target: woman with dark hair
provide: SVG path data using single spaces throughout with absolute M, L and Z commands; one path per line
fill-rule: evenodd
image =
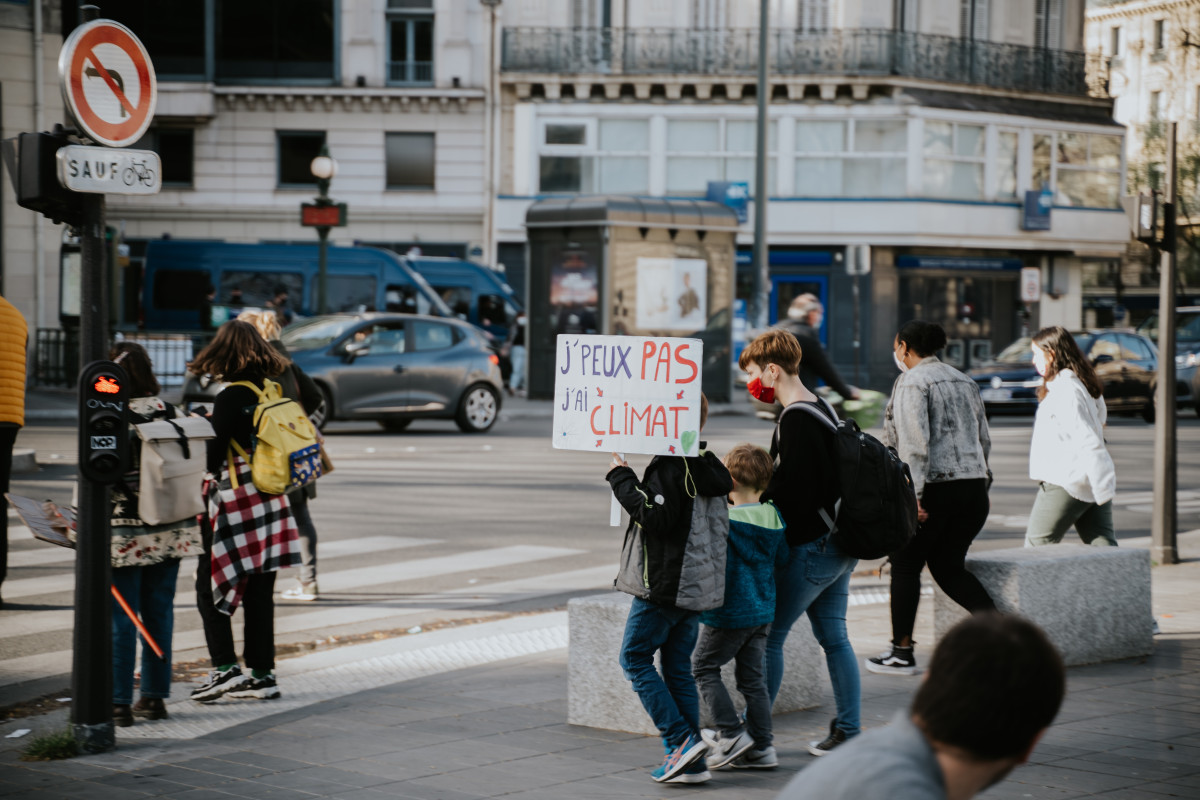
M 160 388 L 147 352 L 139 343 L 120 342 L 112 348 L 108 357 L 122 367 L 128 377 L 130 424 L 129 435 L 133 442 L 130 470 L 111 490 L 110 510 L 112 585 L 140 617 L 148 632 L 165 653 L 165 661 L 143 644 L 141 666 L 140 697 L 135 705 L 133 698 L 138 630 L 114 597 L 112 604 L 113 677 L 113 724 L 124 727 L 134 724 L 134 717 L 154 720 L 168 717 L 164 700 L 170 695 L 174 597 L 181 558 L 201 552 L 201 537 L 194 518 L 148 526 L 139 515 L 140 446 L 133 425 L 183 416 L 174 406 L 158 398 Z
M 1070 333 L 1059 325 L 1039 330 L 1031 344 L 1034 366 L 1043 377 L 1030 451 L 1030 478 L 1041 482 L 1026 532 L 1026 547 L 1058 543 L 1073 525 L 1084 543 L 1101 546 L 1117 546 L 1110 503 L 1115 494 L 1115 468 L 1102 436 L 1107 414 L 1101 381 Z
M 206 515 L 200 517 L 204 551 L 197 568 L 195 590 L 213 669 L 204 684 L 192 691 L 191 699 L 207 703 L 222 696 L 269 699 L 281 696 L 274 675 L 273 593 L 276 576 L 274 570 L 247 574 L 241 601 L 244 618 L 243 656 L 250 675 L 244 674 L 238 664 L 234 646 L 231 617 L 215 606 L 212 583 L 213 532 Z M 247 381 L 262 390 L 265 380 L 281 375 L 289 362 L 267 343 L 252 324 L 235 319 L 222 325 L 209 345 L 202 350 L 188 366 L 196 376 L 208 374 L 225 383 Z M 218 482 L 228 481 L 229 469 L 227 458 L 233 441 L 249 454 L 253 448 L 253 416 L 259 397 L 249 387 L 230 385 L 218 393 L 210 419 L 216 436 L 207 443 L 207 469 Z
M 940 325 L 914 319 L 901 327 L 894 340 L 893 358 L 900 372 L 885 412 L 884 443 L 894 448 L 910 468 L 918 501 L 919 530 L 907 546 L 891 556 L 891 613 L 893 632 L 892 649 L 866 661 L 866 668 L 875 673 L 913 675 L 916 671 L 912 634 L 920 597 L 920 574 L 927 564 L 934 580 L 955 602 L 972 612 L 995 610 L 994 603 L 977 578 L 965 570 L 965 555 L 986 521 L 990 508 L 988 490 L 991 480 L 988 459 L 991 445 L 985 411 L 975 382 L 934 355 L 944 347 L 948 338 Z

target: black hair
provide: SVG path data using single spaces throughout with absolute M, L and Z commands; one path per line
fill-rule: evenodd
M 947 344 L 947 336 L 941 325 L 921 320 L 913 320 L 904 324 L 897 333 L 896 338 L 921 357 L 927 357 L 933 355 L 942 349 Z
M 1060 654 L 1040 627 L 1016 615 L 985 612 L 974 615 L 959 623 L 941 639 L 931 658 L 927 674 L 910 706 L 915 721 L 931 740 L 960 749 L 981 761 L 1019 757 L 1027 751 L 1039 732 L 1051 725 L 1065 695 L 1065 670 Z
M 147 351 L 142 345 L 135 342 L 121 341 L 113 345 L 109 353 L 109 360 L 116 362 L 124 369 L 129 379 L 129 394 L 130 398 L 157 396 L 160 391 L 160 385 L 153 372 L 152 361 Z

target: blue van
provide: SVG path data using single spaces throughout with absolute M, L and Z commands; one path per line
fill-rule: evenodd
M 249 244 L 173 240 L 153 240 L 147 245 L 142 298 L 144 328 L 152 330 L 197 330 L 203 328 L 200 317 L 207 311 L 214 327 L 246 308 L 261 308 L 282 288 L 287 289 L 290 307 L 298 316 L 316 315 L 319 245 Z M 327 274 L 328 308 L 330 312 L 391 311 L 449 317 L 456 316 L 421 274 L 392 252 L 368 247 L 329 247 L 327 251 Z M 204 300 L 209 286 L 217 292 L 210 304 Z
M 515 292 L 499 272 L 479 264 L 458 259 L 409 255 L 405 257 L 406 262 L 424 277 L 455 315 L 488 332 L 497 340 L 505 339 L 518 314 L 523 310 L 523 303 L 515 297 Z

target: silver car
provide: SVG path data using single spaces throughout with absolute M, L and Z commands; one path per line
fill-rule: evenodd
M 436 317 L 402 314 L 368 313 L 318 316 L 288 327 L 281 337 L 296 364 L 314 380 L 324 395 L 325 407 L 318 425 L 330 420 L 376 420 L 388 431 L 403 431 L 415 418 L 452 418 L 463 432 L 485 432 L 495 423 L 500 408 L 502 383 L 498 358 L 481 332 L 468 323 Z

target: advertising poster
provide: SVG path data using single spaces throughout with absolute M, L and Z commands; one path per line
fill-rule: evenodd
M 597 312 L 599 301 L 599 274 L 596 257 L 585 249 L 564 250 L 552 264 L 550 272 L 550 308 L 555 334 L 592 334 L 598 329 Z
M 698 455 L 703 344 L 699 339 L 659 337 L 559 335 L 556 342 L 553 447 L 560 449 L 663 455 Z
M 700 259 L 640 258 L 637 262 L 637 327 L 644 330 L 674 330 L 693 331 L 705 328 L 707 317 L 707 263 Z

